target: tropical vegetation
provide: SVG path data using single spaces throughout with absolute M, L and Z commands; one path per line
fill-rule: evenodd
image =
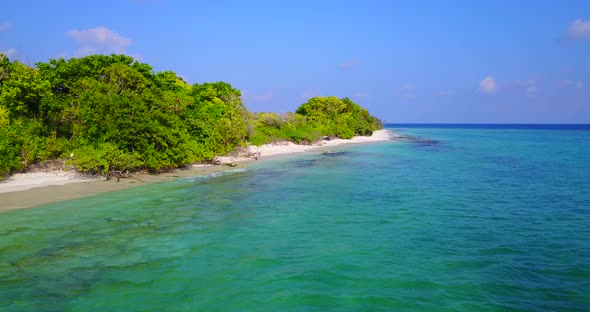
M 240 91 L 223 82 L 189 84 L 172 71 L 155 72 L 151 66 L 137 61 L 126 55 L 94 55 L 80 58 L 56 59 L 30 67 L 18 61 L 11 61 L 0 53 L 0 179 L 12 173 L 24 171 L 32 165 L 56 161 L 71 166 L 82 173 L 103 174 L 119 170 L 160 172 L 193 163 L 211 160 L 214 156 L 225 154 L 239 147 L 251 144 L 258 145 L 284 140 L 305 144 L 310 144 L 325 136 L 347 138 L 357 135 L 368 135 L 381 127 L 381 122 L 348 98 L 316 97 L 301 105 L 295 112 L 282 115 L 274 113 L 252 113 L 242 104 Z

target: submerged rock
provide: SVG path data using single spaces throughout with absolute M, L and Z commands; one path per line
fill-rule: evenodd
M 425 139 L 418 139 L 414 141 L 414 143 L 422 145 L 435 145 L 440 143 L 441 142 L 437 140 Z
M 338 151 L 335 152 L 330 151 L 322 153 L 323 156 L 333 157 L 337 157 L 344 156 L 350 154 L 350 152 Z
M 440 143 L 440 141 L 432 139 L 428 139 L 419 137 L 407 136 L 401 136 L 397 138 L 397 140 L 404 141 L 424 146 L 427 146 L 436 145 Z

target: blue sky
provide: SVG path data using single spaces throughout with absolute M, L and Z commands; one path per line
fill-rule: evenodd
M 31 64 L 53 58 L 82 56 L 91 53 L 126 53 L 152 65 L 155 70 L 173 70 L 190 82 L 226 81 L 242 91 L 244 103 L 253 111 L 291 111 L 312 96 L 348 96 L 387 122 L 590 123 L 590 1 L 344 1 L 168 1 L 164 0 L 58 1 L 9 1 L 0 7 L 0 50 L 12 58 Z

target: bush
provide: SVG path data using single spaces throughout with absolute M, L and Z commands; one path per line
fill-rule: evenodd
M 15 128 L 7 126 L 0 126 L 0 180 L 14 171 L 23 169 L 23 165 L 20 160 L 20 151 L 21 147 L 17 140 L 19 133 Z
M 373 131 L 383 128 L 381 122 L 376 118 L 370 115 L 367 110 L 361 107 L 347 98 L 341 99 L 334 97 L 314 97 L 299 107 L 295 114 L 290 113 L 282 116 L 274 113 L 263 113 L 253 114 L 250 119 L 251 125 L 248 132 L 248 139 L 254 146 L 281 140 L 286 140 L 301 144 L 310 144 L 316 142 L 323 136 L 337 137 L 345 139 L 349 139 L 356 135 L 371 135 Z
M 357 135 L 371 135 L 373 131 L 383 128 L 381 122 L 376 118 L 370 115 L 367 110 L 361 107 L 348 98 L 340 99 L 333 97 L 315 97 L 300 106 L 296 111 L 296 113 L 307 118 L 311 124 L 325 136 L 337 136 L 341 138 L 347 139 Z
M 125 55 L 95 55 L 79 58 L 51 60 L 47 63 L 37 63 L 34 68 L 0 55 L 0 178 L 11 173 L 24 170 L 32 164 L 63 158 L 74 150 L 74 158 L 68 161 L 82 172 L 97 174 L 109 174 L 115 171 L 147 169 L 154 172 L 174 168 L 229 152 L 249 142 L 256 145 L 286 140 L 309 145 L 324 136 L 351 137 L 355 135 L 369 135 L 381 126 L 380 121 L 349 99 L 332 97 L 316 97 L 301 105 L 296 112 L 283 115 L 272 113 L 250 114 L 240 99 L 241 92 L 225 82 L 206 83 L 190 85 L 172 71 L 154 73 L 149 65 L 140 63 Z
M 67 154 L 70 146 L 70 142 L 65 138 L 61 137 L 57 137 L 54 131 L 49 137 L 45 138 L 45 142 L 44 142 L 43 147 L 39 152 L 37 156 L 38 161 L 42 162 L 51 159 L 58 159 Z
M 115 171 L 124 171 L 126 170 L 133 171 L 141 168 L 142 162 L 138 159 L 137 155 L 131 154 L 120 150 L 114 145 L 107 142 L 96 147 L 88 146 L 75 150 L 74 153 L 73 159 L 68 162 L 75 166 L 76 170 L 85 173 L 106 175 Z

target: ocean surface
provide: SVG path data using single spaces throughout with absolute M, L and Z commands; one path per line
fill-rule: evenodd
M 267 161 L 206 177 L 192 177 L 43 206 L 0 214 L 0 311 L 443 311 L 590 311 L 590 130 L 589 126 L 457 125 L 387 125 L 403 136 L 395 141 L 333 148 L 327 153 L 318 152 Z

